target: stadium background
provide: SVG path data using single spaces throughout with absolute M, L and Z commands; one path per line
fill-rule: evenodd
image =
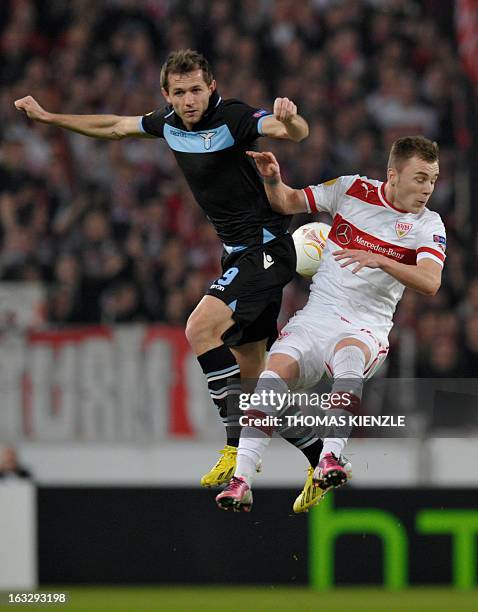
M 256 603 L 258 611 L 308 597 L 304 606 L 372 610 L 375 597 L 385 597 L 376 609 L 440 609 L 433 591 L 414 594 L 410 604 L 385 591 L 364 592 L 335 604 L 332 596 L 291 589 L 295 585 L 381 585 L 395 590 L 409 584 L 446 584 L 466 590 L 476 585 L 476 473 L 478 420 L 472 394 L 455 395 L 455 419 L 422 408 L 407 382 L 415 378 L 474 379 L 478 364 L 478 291 L 475 194 L 477 179 L 478 6 L 475 0 L 310 0 L 178 1 L 130 0 L 12 1 L 0 4 L 0 317 L 1 443 L 14 445 L 33 475 L 37 495 L 17 484 L 21 507 L 31 506 L 33 515 L 16 513 L 14 505 L 2 504 L 4 549 L 0 556 L 0 587 L 26 587 L 38 578 L 40 585 L 111 584 L 183 585 L 168 602 L 150 593 L 145 609 L 200 610 L 198 594 L 188 603 L 186 586 L 219 584 L 245 587 L 239 592 L 210 591 L 205 609 L 211 610 L 218 597 L 231 597 L 231 608 L 246 597 L 245 585 L 268 585 L 275 604 Z M 50 111 L 139 115 L 163 105 L 158 83 L 159 67 L 170 49 L 196 47 L 211 60 L 221 95 L 269 109 L 276 95 L 291 97 L 312 128 L 308 139 L 299 145 L 262 140 L 261 146 L 278 154 L 286 181 L 297 187 L 353 172 L 383 179 L 389 145 L 399 135 L 422 133 L 440 143 L 440 178 L 431 203 L 447 225 L 448 245 L 443 287 L 434 299 L 406 292 L 397 312 L 385 376 L 402 379 L 399 408 L 419 424 L 417 437 L 391 440 L 355 440 L 349 445 L 355 471 L 354 482 L 308 516 L 292 516 L 291 504 L 303 481 L 306 466 L 299 455 L 279 441 L 269 451 L 251 517 L 223 515 L 214 508 L 213 493 L 198 491 L 198 478 L 209 466 L 222 440 L 220 427 L 183 333 L 185 321 L 211 279 L 217 276 L 221 245 L 190 193 L 163 141 L 102 142 L 29 122 L 13 108 L 13 100 L 31 93 Z M 282 322 L 306 301 L 308 284 L 296 278 L 286 290 Z M 321 518 L 333 527 L 342 507 L 358 512 L 326 542 L 318 526 Z M 16 522 L 27 555 L 14 562 L 5 536 Z M 97 592 L 83 609 L 122 609 Z M 123 595 L 123 609 L 144 609 Z M 1 485 L 3 500 L 17 496 Z M 478 609 L 471 598 L 460 609 Z M 310 219 L 296 216 L 293 227 Z M 81 593 L 72 589 L 72 606 Z M 330 545 L 336 535 L 335 559 Z

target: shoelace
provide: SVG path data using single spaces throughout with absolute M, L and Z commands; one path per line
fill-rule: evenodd
M 227 458 L 228 455 L 232 455 L 233 453 L 233 451 L 228 450 L 230 449 L 224 450 L 226 449 L 221 449 L 219 452 L 220 457 L 219 458 L 217 463 L 221 463 L 224 458 Z
M 342 467 L 339 462 L 335 459 L 335 457 L 331 455 L 332 456 L 328 456 L 324 457 L 323 462 L 322 468 L 341 467 Z
M 231 492 L 235 492 L 245 484 L 246 484 L 244 481 L 239 478 L 233 476 L 230 481 L 227 487 L 227 490 Z

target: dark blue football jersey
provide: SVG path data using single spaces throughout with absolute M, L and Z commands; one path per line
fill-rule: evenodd
M 210 99 L 207 111 L 192 131 L 188 131 L 171 106 L 163 110 L 157 110 L 142 116 L 140 126 L 143 131 L 154 136 L 164 138 L 173 152 L 197 201 L 213 224 L 220 239 L 227 245 L 239 248 L 267 242 L 285 233 L 291 217 L 278 214 L 271 209 L 259 174 L 252 159 L 245 155 L 245 151 L 257 149 L 257 140 L 261 135 L 262 121 L 272 113 L 265 110 L 255 108 L 235 99 L 223 100 L 215 91 Z

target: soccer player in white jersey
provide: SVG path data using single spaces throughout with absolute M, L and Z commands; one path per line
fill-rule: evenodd
M 290 388 L 307 388 L 317 383 L 326 371 L 333 379 L 332 391 L 344 394 L 345 390 L 353 393 L 342 407 L 360 402 L 363 380 L 371 376 L 385 359 L 388 351 L 388 338 L 395 309 L 406 286 L 424 295 L 435 295 L 440 286 L 446 243 L 445 228 L 439 215 L 426 208 L 439 174 L 438 145 L 421 136 L 400 138 L 392 144 L 389 158 L 386 182 L 359 176 L 344 176 L 304 189 L 294 189 L 282 183 L 279 164 L 272 153 L 249 152 L 264 179 L 267 195 L 273 209 L 283 214 L 326 211 L 334 218 L 323 256 L 322 265 L 314 276 L 307 305 L 290 319 L 270 351 L 265 371 L 260 376 L 256 390 L 264 398 L 270 397 L 264 390 L 287 393 Z M 270 428 L 250 425 L 242 429 L 235 474 L 226 488 L 216 498 L 218 505 L 225 509 L 249 511 L 252 504 L 251 480 L 272 433 Z M 319 462 L 309 477 L 294 506 L 294 511 L 303 511 L 315 503 L 328 488 L 343 485 L 348 477 L 340 459 L 348 438 L 325 438 Z M 266 399 L 250 416 L 278 414 Z

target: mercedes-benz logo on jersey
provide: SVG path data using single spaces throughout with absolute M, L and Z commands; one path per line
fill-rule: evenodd
M 216 133 L 214 130 L 213 132 L 203 133 L 199 133 L 199 137 L 200 136 L 203 138 L 204 142 L 204 148 L 208 151 L 211 147 L 211 142 L 212 138 Z
M 352 238 L 352 231 L 351 226 L 345 223 L 339 224 L 335 233 L 335 236 L 340 245 L 344 246 L 349 244 Z

